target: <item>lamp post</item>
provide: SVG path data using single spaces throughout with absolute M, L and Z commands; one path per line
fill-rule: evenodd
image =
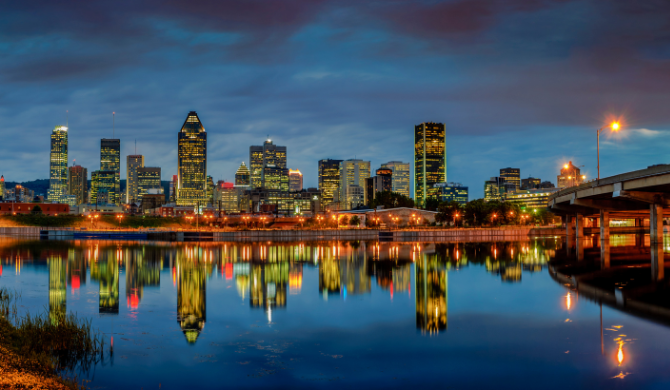
M 459 216 L 459 213 L 455 213 L 454 216 L 454 226 L 457 227 L 457 220 Z
M 120 223 L 123 217 L 123 215 L 122 214 L 118 214 L 116 217 L 118 221 L 118 228 L 120 231 Z
M 599 136 L 602 131 L 608 127 L 604 126 L 597 130 L 597 167 L 598 181 L 600 178 L 600 174 L 599 155 Z M 609 127 L 615 132 L 619 130 L 620 126 L 618 122 L 613 122 Z

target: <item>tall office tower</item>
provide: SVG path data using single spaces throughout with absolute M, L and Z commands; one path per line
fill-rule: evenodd
M 407 197 L 411 197 L 410 190 L 410 163 L 406 163 L 398 161 L 391 161 L 381 165 L 382 168 L 392 169 L 392 191 L 398 193 Z
M 101 145 L 100 160 L 101 164 L 100 171 L 111 171 L 115 172 L 114 186 L 108 189 L 107 194 L 107 203 L 117 205 L 121 204 L 120 193 L 120 139 L 101 139 Z
M 375 192 L 388 191 L 392 191 L 392 186 L 393 170 L 386 168 L 380 168 L 376 170 L 376 175 L 374 179 Z
M 585 176 L 581 174 L 580 168 L 576 166 L 569 160 L 569 163 L 564 165 L 561 170 L 559 175 L 557 177 L 557 187 L 562 188 L 580 185 L 585 180 Z
M 4 200 L 5 198 L 5 181 L 4 176 L 3 174 L 0 178 L 0 200 Z
M 137 169 L 144 166 L 144 156 L 140 155 L 127 155 L 127 171 L 126 194 L 126 204 L 134 203 L 139 201 L 138 194 L 138 176 Z
M 322 201 L 323 205 L 327 205 L 333 202 L 336 196 L 335 194 L 339 191 L 340 179 L 340 163 L 344 160 L 326 159 L 318 161 L 318 187 L 322 194 Z
M 137 167 L 137 188 L 138 192 L 137 197 L 137 201 L 140 202 L 144 194 L 162 194 L 164 191 L 161 182 L 161 167 Z
M 69 167 L 68 190 L 68 194 L 76 197 L 76 205 L 87 203 L 88 199 L 88 179 L 87 169 L 78 165 L 76 165 Z
M 194 206 L 198 204 L 206 207 L 207 199 L 207 135 L 205 129 L 195 111 L 190 111 L 178 135 L 178 177 L 177 196 L 176 203 L 181 206 Z
M 507 167 L 509 168 L 504 168 L 500 169 L 500 177 L 504 179 L 506 183 L 510 183 L 514 185 L 514 189 L 515 190 L 511 191 L 512 188 L 508 186 L 507 188 L 507 192 L 514 192 L 520 189 L 521 184 L 520 173 L 520 168 L 513 168 Z
M 298 170 L 294 170 L 290 169 L 288 173 L 289 179 L 289 191 L 292 192 L 298 192 L 302 191 L 303 187 L 303 177 L 302 173 Z
M 175 202 L 176 200 L 176 191 L 178 179 L 178 175 L 173 175 L 171 180 L 169 184 L 169 202 Z
M 485 181 L 484 191 L 485 197 L 484 196 L 485 201 L 498 201 L 502 200 L 504 192 L 504 179 L 497 177 L 491 177 L 490 180 Z
M 91 190 L 90 203 L 98 205 L 115 204 L 114 202 L 116 198 L 117 179 L 118 175 L 116 171 L 106 171 L 98 170 L 91 173 Z
M 288 177 L 289 170 L 285 168 L 280 168 L 273 165 L 266 165 L 263 169 L 263 188 L 271 190 L 278 190 L 286 192 L 290 191 L 289 190 L 289 175 Z
M 251 173 L 243 161 L 235 174 L 235 186 L 242 187 L 249 187 L 251 184 Z
M 57 126 L 52 130 L 51 137 L 50 166 L 50 185 L 48 191 L 48 201 L 60 203 L 65 202 L 65 195 L 67 195 L 67 183 L 68 141 L 68 128 L 65 126 Z
M 277 146 L 269 139 L 264 142 L 263 146 L 250 146 L 250 162 L 252 187 L 257 188 L 261 187 L 271 189 L 277 189 L 272 187 L 279 178 L 275 176 L 267 178 L 268 183 L 266 183 L 265 172 L 266 167 L 274 168 L 284 170 L 287 166 L 287 148 L 284 146 Z M 273 175 L 280 171 L 274 170 L 267 171 Z
M 521 185 L 520 189 L 523 190 L 535 189 L 539 189 L 541 184 L 541 180 L 542 179 L 529 177 L 530 178 L 525 179 L 521 179 Z
M 340 162 L 340 187 L 339 200 L 341 209 L 350 209 L 362 204 L 366 204 L 367 200 L 365 194 L 366 179 L 370 177 L 370 162 L 356 159 L 351 159 Z
M 262 187 L 262 181 L 263 159 L 263 146 L 250 146 L 250 165 L 249 165 L 251 173 L 251 187 L 254 189 Z
M 433 198 L 437 196 L 437 190 L 433 185 L 437 183 L 446 182 L 447 177 L 446 140 L 445 124 L 428 122 L 415 126 L 414 139 L 414 157 L 415 161 L 414 170 L 414 199 L 419 207 L 424 207 L 428 198 Z
M 212 205 L 213 201 L 213 194 L 215 186 L 213 179 L 213 177 L 208 175 L 207 178 L 207 203 Z

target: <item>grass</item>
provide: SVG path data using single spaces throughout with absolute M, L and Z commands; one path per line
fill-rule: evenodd
M 27 226 L 61 227 L 69 227 L 74 226 L 78 223 L 84 222 L 84 217 L 73 215 L 67 215 L 51 216 L 40 214 L 24 214 L 26 215 L 5 216 L 1 217 L 20 225 Z
M 78 388 L 76 380 L 66 378 L 76 378 L 75 372 L 85 373 L 98 362 L 102 359 L 104 344 L 102 337 L 98 332 L 92 330 L 90 320 L 80 319 L 75 314 L 57 313 L 19 316 L 17 312 L 16 303 L 20 299 L 20 295 L 11 292 L 5 288 L 0 288 L 0 347 L 14 353 L 19 357 L 20 373 L 26 372 L 42 377 L 62 375 L 65 379 L 61 382 L 69 388 Z M 0 368 L 7 368 L 2 366 L 0 361 Z

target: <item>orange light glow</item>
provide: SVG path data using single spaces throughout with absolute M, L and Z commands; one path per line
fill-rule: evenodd
M 568 169 L 569 165 L 568 167 L 568 164 L 565 164 L 564 167 L 564 169 Z
M 611 125 L 612 130 L 614 131 L 618 131 L 620 128 L 620 124 L 617 122 L 613 122 Z
M 618 350 L 617 355 L 618 364 L 621 365 L 624 359 L 623 346 L 623 341 L 619 341 L 619 346 Z
M 567 310 L 569 310 L 571 309 L 572 303 L 571 295 L 568 291 L 568 293 L 565 298 L 566 298 L 566 306 Z

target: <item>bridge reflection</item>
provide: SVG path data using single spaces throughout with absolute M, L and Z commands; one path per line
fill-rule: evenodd
M 288 308 L 292 295 L 317 292 L 322 299 L 346 299 L 351 295 L 371 295 L 374 285 L 391 299 L 400 295 L 414 297 L 416 328 L 423 334 L 437 334 L 448 329 L 448 303 L 449 275 L 451 271 L 471 266 L 483 267 L 504 282 L 519 283 L 524 273 L 540 272 L 561 246 L 561 240 L 554 238 L 512 242 L 480 243 L 380 243 L 375 241 L 275 243 L 271 242 L 247 243 L 163 243 L 99 241 L 31 241 L 0 238 L 0 265 L 29 266 L 49 266 L 49 309 L 54 315 L 65 312 L 68 286 L 74 291 L 87 283 L 87 271 L 91 282 L 98 283 L 99 313 L 118 315 L 120 275 L 125 273 L 125 295 L 128 311 L 135 311 L 141 306 L 145 289 L 160 287 L 162 272 L 171 275 L 164 283 L 171 283 L 176 288 L 177 302 L 176 319 L 188 342 L 195 344 L 204 328 L 207 317 L 207 287 L 209 279 L 221 277 L 233 281 L 241 300 L 249 299 L 249 308 L 264 310 L 270 323 L 273 311 Z M 318 268 L 318 292 L 303 290 L 304 270 Z

